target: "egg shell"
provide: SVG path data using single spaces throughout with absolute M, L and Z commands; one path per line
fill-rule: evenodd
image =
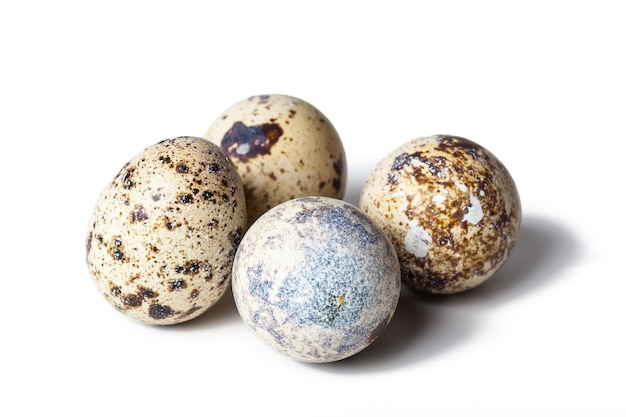
M 399 262 L 392 244 L 376 225 L 356 207 L 340 200 L 326 197 L 302 197 L 279 204 L 260 217 L 246 233 L 237 251 L 233 268 L 233 294 L 237 308 L 244 321 L 268 346 L 298 361 L 317 363 L 338 361 L 353 355 L 370 345 L 383 331 L 391 319 L 397 305 L 401 287 Z
M 514 180 L 504 165 L 490 152 L 479 144 L 464 138 L 447 135 L 435 135 L 414 139 L 402 145 L 382 159 L 370 174 L 362 190 L 359 205 L 384 231 L 393 241 L 401 263 L 403 281 L 415 290 L 441 294 L 450 294 L 468 290 L 479 285 L 492 276 L 506 261 L 517 240 L 521 222 L 521 202 Z
M 287 95 L 272 94 L 253 96 L 232 105 L 211 124 L 204 137 L 221 147 L 233 161 L 242 179 L 247 199 L 248 215 L 250 224 L 264 212 L 282 202 L 298 197 L 315 195 L 342 198 L 345 191 L 347 172 L 346 158 L 342 142 L 336 130 L 327 117 L 311 104 L 301 99 Z
M 147 148 L 129 161 L 102 192 L 96 204 L 89 223 L 86 244 L 86 256 L 89 271 L 97 288 L 112 305 L 130 317 L 149 324 L 174 324 L 193 319 L 203 313 L 218 301 L 229 288 L 233 261 L 237 246 L 247 226 L 245 198 L 241 181 L 234 166 L 220 148 L 200 137 L 178 137 L 159 142 Z

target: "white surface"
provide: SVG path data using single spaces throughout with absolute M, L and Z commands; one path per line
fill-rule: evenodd
M 0 4 L 0 132 L 2 140 L 2 249 L 0 415 L 207 415 L 211 414 L 274 415 L 547 415 L 566 411 L 605 416 L 626 414 L 624 392 L 624 295 L 625 291 L 623 206 L 625 118 L 624 16 L 617 1 L 419 2 L 409 6 L 399 2 L 229 2 L 227 6 L 196 2 L 23 2 Z M 110 307 L 91 282 L 84 259 L 86 222 L 100 191 L 130 157 L 156 141 L 180 135 L 202 135 L 215 117 L 236 101 L 258 93 L 289 93 L 311 102 L 327 115 L 344 139 L 349 165 L 348 201 L 355 202 L 367 174 L 381 156 L 413 137 L 442 133 L 459 135 L 483 144 L 503 161 L 515 179 L 522 198 L 524 219 L 519 244 L 505 267 L 480 289 L 444 299 L 403 295 L 391 325 L 373 345 L 349 360 L 327 365 L 304 365 L 278 355 L 261 344 L 239 319 L 230 294 L 203 317 L 176 327 L 149 327 L 132 321 Z

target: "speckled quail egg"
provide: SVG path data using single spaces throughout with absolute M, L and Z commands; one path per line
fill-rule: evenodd
M 221 147 L 234 163 L 243 181 L 247 202 L 249 224 L 261 214 L 279 203 L 298 197 L 315 195 L 342 198 L 345 190 L 347 172 L 346 159 L 342 142 L 336 130 L 326 116 L 310 103 L 292 96 L 274 94 L 252 96 L 233 105 L 224 112 L 210 125 L 204 137 Z
M 89 223 L 86 244 L 86 256 L 89 271 L 98 289 L 113 306 L 134 319 L 151 324 L 175 324 L 192 319 L 203 313 L 219 300 L 229 287 L 233 260 L 237 247 L 247 226 L 245 198 L 241 181 L 233 164 L 219 147 L 202 138 L 192 137 L 178 137 L 159 142 L 140 152 L 125 165 L 103 191 L 97 201 Z
M 394 314 L 399 299 L 401 284 L 399 262 L 393 246 L 387 236 L 365 215 L 356 207 L 338 199 L 317 196 L 298 198 L 279 204 L 262 215 L 245 234 L 237 251 L 233 267 L 232 289 L 236 306 L 243 320 L 268 346 L 298 361 L 316 363 L 333 362 L 349 357 L 369 346 L 384 330 Z
M 360 208 L 374 220 L 392 240 L 400 260 L 403 281 L 415 290 L 440 294 L 451 294 L 471 289 L 486 281 L 505 263 L 518 238 L 521 220 L 521 203 L 514 180 L 502 162 L 481 145 L 464 138 L 446 135 L 435 135 L 412 140 L 402 145 L 381 160 L 367 179 L 360 196 Z

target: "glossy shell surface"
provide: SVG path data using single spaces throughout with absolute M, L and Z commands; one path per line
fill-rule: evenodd
M 267 210 L 282 202 L 298 197 L 315 195 L 342 198 L 345 191 L 347 170 L 345 152 L 338 133 L 327 117 L 311 104 L 296 97 L 274 94 L 252 96 L 231 106 L 210 125 L 204 137 L 221 147 L 234 163 L 242 179 L 245 189 L 250 223 Z
M 151 324 L 174 324 L 189 320 L 203 313 L 219 300 L 229 287 L 232 265 L 237 246 L 246 228 L 246 209 L 242 183 L 232 163 L 219 147 L 201 138 L 180 137 L 162 141 L 142 151 L 124 166 L 100 195 L 89 223 L 86 244 L 86 254 L 89 271 L 98 289 L 113 306 L 134 319 Z
M 464 138 L 446 135 L 437 135 L 414 139 L 404 144 L 381 160 L 370 175 L 362 190 L 359 205 L 387 234 L 393 242 L 401 263 L 403 281 L 416 290 L 441 294 L 456 293 L 476 287 L 488 279 L 504 264 L 517 240 L 521 221 L 521 207 L 519 195 L 513 179 L 503 164 L 491 153 L 479 144 Z
M 374 223 L 357 208 L 340 200 L 323 197 L 304 197 L 282 203 L 268 211 L 253 224 L 244 237 L 237 252 L 233 268 L 233 294 L 238 311 L 246 324 L 267 344 L 279 352 L 299 361 L 316 363 L 337 361 L 353 355 L 367 347 L 381 334 L 393 316 L 400 293 L 400 268 L 393 245 Z

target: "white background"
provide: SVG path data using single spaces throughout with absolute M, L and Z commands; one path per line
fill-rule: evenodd
M 339 2 L 237 1 L 223 2 L 59 1 L 5 1 L 0 4 L 1 272 L 0 414 L 5 415 L 303 415 L 554 415 L 558 412 L 580 412 L 584 415 L 625 415 L 625 364 L 624 179 L 626 25 L 619 1 L 525 1 Z M 215 117 L 232 104 L 253 94 L 288 93 L 315 104 L 333 123 L 344 141 L 348 159 L 348 201 L 355 203 L 366 176 L 382 156 L 414 137 L 441 133 L 459 135 L 483 144 L 509 168 L 521 194 L 524 218 L 519 242 L 508 263 L 486 284 L 469 293 L 441 298 L 402 296 L 395 317 L 383 335 L 367 349 L 346 361 L 323 365 L 300 364 L 267 348 L 240 321 L 230 293 L 205 315 L 184 325 L 152 327 L 135 322 L 111 308 L 92 283 L 84 260 L 87 221 L 99 193 L 130 157 L 159 140 L 182 135 L 202 136 Z

